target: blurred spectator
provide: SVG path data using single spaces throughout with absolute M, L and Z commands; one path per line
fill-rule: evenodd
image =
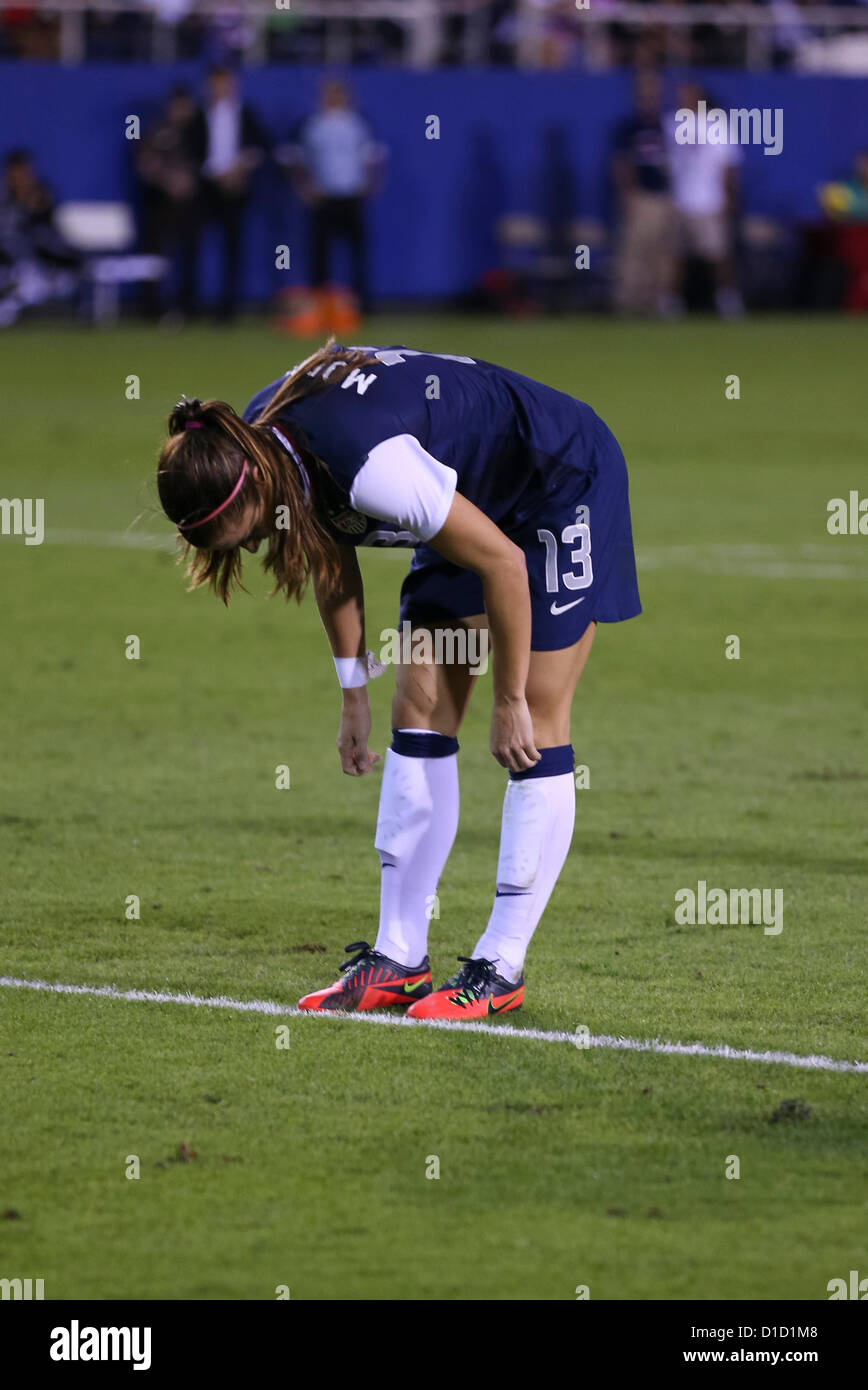
M 740 163 L 740 148 L 732 144 L 691 143 L 679 144 L 675 140 L 676 112 L 666 116 L 666 136 L 669 152 L 669 168 L 674 202 L 677 213 L 677 250 L 681 259 L 682 281 L 690 258 L 706 262 L 713 276 L 715 302 L 718 312 L 727 317 L 742 313 L 743 305 L 736 279 L 733 252 L 733 235 L 738 202 L 738 167 Z M 679 109 L 696 111 L 705 94 L 696 83 L 687 82 L 679 90 Z
M 14 56 L 28 60 L 56 61 L 59 55 L 60 19 L 57 14 L 39 12 L 34 5 L 13 5 L 3 7 L 0 11 L 0 47 L 5 57 L 10 51 Z
M 147 61 L 150 57 L 150 23 L 148 17 L 137 9 L 122 9 L 116 12 L 103 11 L 92 9 L 84 12 L 85 49 L 87 61 Z
M 0 193 L 0 326 L 7 326 L 16 320 L 23 308 L 66 297 L 76 288 L 81 261 L 79 255 L 66 245 L 54 225 L 54 199 L 49 189 L 38 177 L 29 152 L 15 149 L 5 157 L 2 189 Z
M 152 10 L 157 18 L 163 23 L 168 25 L 175 24 L 187 18 L 193 8 L 193 0 L 145 0 L 146 7 Z
M 614 144 L 613 173 L 621 222 L 619 250 L 615 274 L 614 303 L 617 310 L 628 313 L 665 313 L 671 307 L 675 276 L 677 221 L 672 197 L 668 163 L 668 146 L 664 135 L 661 112 L 661 83 L 656 71 L 643 70 L 637 73 L 635 84 L 635 112 L 616 129 Z
M 795 66 L 814 40 L 825 40 L 830 32 L 822 22 L 824 5 L 819 1 L 811 4 L 808 0 L 767 0 L 775 21 L 770 32 L 772 62 L 775 67 L 784 68 Z M 865 0 L 833 0 L 837 6 L 865 3 Z
M 837 308 L 842 305 L 850 312 L 868 313 L 868 151 L 862 150 L 855 156 L 852 175 L 844 181 L 824 184 L 818 188 L 817 195 L 827 219 L 823 224 L 802 227 L 802 258 L 799 299 L 802 304 L 812 308 Z
M 862 151 L 855 157 L 852 176 L 844 181 L 822 185 L 818 190 L 818 198 L 827 216 L 835 220 L 861 222 L 868 221 L 868 151 Z
M 239 61 L 249 42 L 253 29 L 248 23 L 243 4 L 238 3 L 230 10 L 225 4 L 219 12 L 210 17 L 210 31 L 209 46 L 216 63 L 234 63 Z
M 571 0 L 527 0 L 525 16 L 535 28 L 535 35 L 537 43 L 537 64 L 543 68 L 560 68 L 574 65 L 578 60 L 581 46 L 580 19 L 577 14 L 577 8 Z
M 143 0 L 147 7 L 153 11 L 156 21 L 167 30 L 173 30 L 174 53 L 178 60 L 189 60 L 222 61 L 223 55 L 214 50 L 211 41 L 211 23 L 206 13 L 196 11 L 195 0 Z
M 771 28 L 772 60 L 775 67 L 783 68 L 792 66 L 799 50 L 809 36 L 809 30 L 804 20 L 801 5 L 795 0 L 769 0 L 770 8 L 775 21 Z
M 290 172 L 300 197 L 309 209 L 309 269 L 313 301 L 301 310 L 303 322 L 292 331 L 314 334 L 330 326 L 337 332 L 353 331 L 351 322 L 341 323 L 342 310 L 327 302 L 325 288 L 328 276 L 331 247 L 335 241 L 346 241 L 351 254 L 351 281 L 358 308 L 364 313 L 369 306 L 366 266 L 365 200 L 374 190 L 376 176 L 384 156 L 384 148 L 376 143 L 369 125 L 353 108 L 349 92 L 343 83 L 334 80 L 326 82 L 321 89 L 319 110 L 302 123 L 293 142 L 280 148 L 278 159 Z M 344 311 L 351 321 L 355 310 L 345 305 Z
M 194 313 L 196 256 L 199 222 L 200 182 L 195 131 L 197 108 L 189 88 L 181 83 L 172 89 L 164 111 L 154 126 L 144 134 L 137 160 L 137 170 L 142 184 L 142 246 L 146 253 L 164 256 L 174 263 L 166 300 L 160 305 L 158 287 L 153 287 L 152 311 L 161 308 L 175 316 L 186 316 Z
M 240 98 L 236 78 L 231 69 L 219 64 L 210 70 L 205 108 L 195 114 L 192 131 L 193 147 L 198 156 L 202 181 L 202 226 L 216 225 L 223 244 L 222 285 L 217 313 L 222 321 L 230 321 L 238 313 L 244 212 L 249 199 L 251 174 L 264 157 L 267 147 L 266 137 L 254 113 Z

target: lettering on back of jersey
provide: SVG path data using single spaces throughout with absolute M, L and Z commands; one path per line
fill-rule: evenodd
M 382 365 L 389 366 L 404 364 L 407 358 L 425 356 L 435 357 L 440 360 L 457 362 L 466 365 L 476 365 L 476 360 L 467 356 L 429 353 L 422 350 L 414 350 L 404 347 L 389 349 L 370 346 L 362 346 L 352 350 L 370 352 Z
M 393 529 L 387 530 L 378 525 L 378 528 L 366 534 L 361 543 L 364 547 L 379 548 L 386 547 L 413 548 L 419 545 L 419 538 L 411 532 L 403 529 Z

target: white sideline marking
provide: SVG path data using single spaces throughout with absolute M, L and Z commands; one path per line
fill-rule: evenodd
M 414 1027 L 478 1033 L 499 1037 L 518 1038 L 533 1041 L 576 1044 L 576 1034 L 563 1031 L 550 1031 L 474 1021 L 465 1023 L 442 1020 L 420 1020 L 374 1012 L 351 1014 L 307 1012 L 291 1006 L 263 1000 L 236 1000 L 226 996 L 202 997 L 187 993 L 172 993 L 148 990 L 119 990 L 111 986 L 93 987 L 0 976 L 0 987 L 107 998 L 133 1002 L 172 1003 L 256 1013 L 280 1017 L 326 1018 L 335 1020 L 403 1027 Z M 731 1060 L 756 1061 L 798 1068 L 842 1072 L 868 1073 L 868 1062 L 839 1060 L 820 1055 L 801 1055 L 778 1051 L 758 1051 L 715 1045 L 673 1043 L 652 1039 L 641 1040 L 607 1035 L 590 1035 L 588 1047 L 613 1050 L 713 1057 Z
M 868 568 L 858 563 L 861 555 L 853 548 L 844 551 L 816 542 L 805 542 L 788 546 L 762 543 L 690 545 L 671 545 L 639 547 L 637 553 L 637 567 L 641 570 L 682 568 L 703 574 L 772 579 L 813 579 L 856 580 L 868 578 Z
M 758 543 L 738 545 L 711 544 L 703 546 L 677 545 L 637 548 L 637 566 L 639 570 L 651 570 L 680 568 L 703 574 L 766 579 L 801 579 L 860 580 L 868 578 L 868 567 L 861 564 L 855 548 L 845 552 L 825 544 L 806 542 L 791 546 Z M 45 538 L 48 544 L 160 551 L 177 553 L 177 536 L 141 531 L 67 530 L 47 528 Z M 401 547 L 381 547 L 366 551 L 370 553 L 406 556 L 406 549 Z
M 46 528 L 45 539 L 48 544 L 105 548 L 138 549 L 174 552 L 177 548 L 176 537 L 172 535 L 150 533 L 143 531 L 124 531 L 70 530 Z

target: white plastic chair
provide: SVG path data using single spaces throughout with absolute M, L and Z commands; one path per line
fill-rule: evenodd
M 95 322 L 117 320 L 119 310 L 120 285 L 162 280 L 167 273 L 168 263 L 164 257 L 153 255 L 129 254 L 127 249 L 135 243 L 136 227 L 132 208 L 124 202 L 95 202 L 71 201 L 59 205 L 55 211 L 55 224 L 68 245 L 90 257 L 86 270 L 93 285 L 92 311 Z

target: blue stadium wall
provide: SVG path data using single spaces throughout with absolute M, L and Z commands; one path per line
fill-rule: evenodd
M 612 128 L 630 109 L 629 74 L 530 73 L 507 70 L 452 70 L 429 73 L 358 69 L 348 74 L 357 102 L 390 152 L 382 190 L 370 207 L 371 280 L 376 295 L 428 299 L 459 294 L 496 261 L 492 225 L 501 213 L 518 211 L 610 217 L 608 166 Z M 79 68 L 0 62 L 1 149 L 26 144 L 60 199 L 134 199 L 133 145 L 124 138 L 124 118 L 135 113 L 147 127 L 172 81 L 201 82 L 198 66 L 87 65 Z M 857 79 L 721 72 L 701 74 L 714 104 L 782 108 L 785 145 L 780 156 L 765 156 L 759 147 L 744 150 L 744 200 L 746 209 L 792 222 L 817 216 L 816 184 L 846 173 L 857 150 L 868 146 L 866 83 Z M 258 172 L 246 233 L 244 291 L 249 300 L 265 300 L 279 287 L 305 281 L 305 215 L 277 169 L 271 166 Z M 274 140 L 282 140 L 313 106 L 322 70 L 286 66 L 245 70 L 242 89 Z M 280 272 L 273 266 L 278 242 L 292 247 L 292 271 Z M 206 298 L 214 283 L 214 247 L 209 248 L 202 267 Z M 440 140 L 425 139 L 426 116 L 440 118 Z

